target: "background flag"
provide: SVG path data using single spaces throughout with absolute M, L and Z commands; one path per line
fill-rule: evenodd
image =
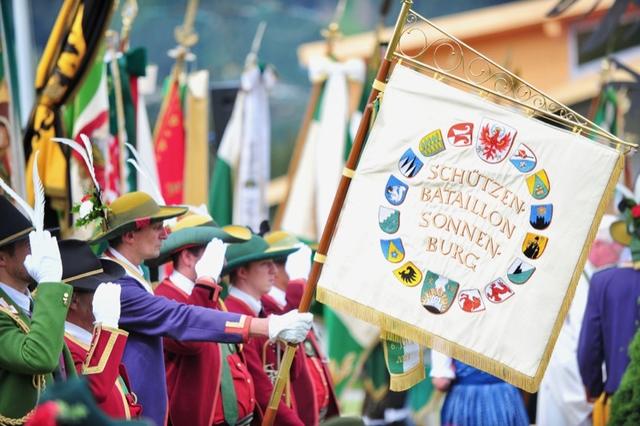
M 326 57 L 320 57 L 310 61 L 309 68 L 310 80 L 314 83 L 323 82 L 322 91 L 318 99 L 313 118 L 309 127 L 299 161 L 295 169 L 296 173 L 292 176 L 286 203 L 281 206 L 276 227 L 313 240 L 319 240 L 328 215 L 342 171 L 350 126 L 350 118 L 358 106 L 360 93 L 365 75 L 365 66 L 363 61 L 354 59 L 343 62 L 338 62 Z M 356 90 L 351 90 L 350 82 L 357 82 Z
M 208 203 L 209 168 L 209 106 L 208 102 L 209 94 L 209 73 L 206 69 L 190 73 L 187 79 L 185 94 L 185 132 L 186 136 L 185 147 L 184 188 L 184 203 L 196 206 Z
M 216 222 L 222 226 L 232 223 L 249 226 L 257 233 L 261 221 L 268 219 L 268 209 L 266 201 L 266 189 L 270 176 L 270 121 L 268 101 L 268 91 L 276 83 L 275 73 L 271 66 L 259 67 L 255 65 L 244 71 L 241 80 L 241 88 L 236 98 L 233 111 L 224 133 L 217 155 L 210 187 L 209 209 Z
M 179 83 L 176 78 L 172 78 L 170 82 L 161 112 L 158 118 L 154 137 L 155 141 L 155 149 L 161 192 L 166 202 L 170 205 L 180 204 L 183 202 L 185 145 L 184 122 Z
M 64 0 L 37 69 L 35 85 L 38 95 L 25 134 L 25 149 L 29 155 L 25 176 L 31 176 L 34 158 L 31 154 L 39 150 L 38 165 L 46 195 L 51 198 L 49 205 L 58 210 L 68 211 L 67 188 L 67 167 L 66 160 L 59 145 L 50 140 L 53 136 L 61 134 L 59 109 L 67 100 L 89 69 L 109 22 L 113 9 L 113 0 L 89 0 Z M 33 202 L 34 196 L 32 179 L 26 178 L 27 200 Z

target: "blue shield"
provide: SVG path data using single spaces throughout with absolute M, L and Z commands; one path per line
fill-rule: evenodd
M 406 178 L 411 178 L 418 174 L 422 167 L 423 163 L 416 155 L 410 147 L 401 157 L 398 163 L 399 170 Z
M 553 212 L 553 204 L 542 204 L 540 205 L 532 205 L 530 215 L 530 223 L 533 228 L 540 230 L 546 229 L 550 224 L 552 218 Z
M 406 197 L 408 190 L 408 185 L 401 181 L 397 178 L 391 174 L 385 187 L 385 196 L 388 202 L 393 205 L 397 206 L 403 203 Z
M 381 248 L 384 256 L 386 260 L 392 263 L 400 263 L 404 259 L 405 255 L 405 251 L 402 242 L 400 238 L 395 238 L 397 239 L 380 240 Z

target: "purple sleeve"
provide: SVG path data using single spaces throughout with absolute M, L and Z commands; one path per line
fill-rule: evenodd
M 577 355 L 579 368 L 583 383 L 590 397 L 598 397 L 602 392 L 604 388 L 602 369 L 602 365 L 604 361 L 604 345 L 602 331 L 601 305 L 602 301 L 604 284 L 597 275 L 594 275 L 590 284 L 588 298 L 579 338 Z
M 169 337 L 181 341 L 210 341 L 230 343 L 237 343 L 247 339 L 248 323 L 246 316 L 181 303 L 162 297 L 152 295 L 142 288 L 136 282 L 131 282 L 125 278 L 118 281 L 121 286 L 121 314 L 119 324 L 125 330 L 147 335 Z

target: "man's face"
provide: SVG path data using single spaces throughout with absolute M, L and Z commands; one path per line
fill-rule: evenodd
M 139 230 L 133 232 L 134 236 L 133 241 L 134 247 L 137 253 L 145 260 L 156 258 L 160 254 L 160 250 L 162 245 L 162 241 L 167 238 L 167 233 L 162 222 L 158 222 L 146 226 Z
M 34 281 L 27 271 L 24 265 L 24 261 L 27 255 L 30 254 L 30 247 L 28 239 L 24 239 L 14 243 L 13 253 L 9 253 L 9 251 L 0 251 L 0 263 L 4 267 L 5 271 L 14 281 L 25 284 L 33 284 Z
M 262 296 L 269 292 L 275 281 L 275 263 L 271 260 L 264 260 L 260 261 L 252 262 L 245 266 L 246 274 L 245 278 L 247 283 L 258 293 Z
M 289 282 L 289 277 L 286 271 L 284 262 L 274 262 L 275 272 L 274 285 L 285 292 Z
M 94 317 L 92 307 L 93 298 L 95 293 L 92 291 L 74 291 L 68 313 L 67 317 L 69 321 L 89 331 L 93 330 Z

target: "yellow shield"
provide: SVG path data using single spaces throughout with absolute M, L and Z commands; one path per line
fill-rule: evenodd
M 539 200 L 545 198 L 549 194 L 550 188 L 550 183 L 547 175 L 545 170 L 543 169 L 530 176 L 526 177 L 526 181 L 529 192 L 532 196 L 534 198 Z
M 425 136 L 420 140 L 419 147 L 419 151 L 426 157 L 433 156 L 445 150 L 444 141 L 440 129 L 436 129 Z
M 422 273 L 418 267 L 410 261 L 409 261 L 399 268 L 395 269 L 393 272 L 398 281 L 404 285 L 409 287 L 413 287 L 419 284 L 422 280 Z
M 538 234 L 532 233 L 527 233 L 523 242 L 522 247 L 523 254 L 527 257 L 531 259 L 536 259 L 540 257 L 543 253 L 546 247 L 548 241 L 547 237 Z

